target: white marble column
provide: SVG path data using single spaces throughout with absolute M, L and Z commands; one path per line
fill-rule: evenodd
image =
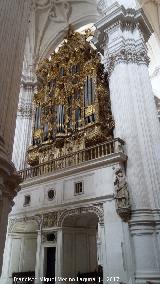
M 16 123 L 16 127 L 15 132 L 13 149 L 12 160 L 17 170 L 19 170 L 23 169 L 27 166 L 26 155 L 27 148 L 31 143 L 32 133 L 33 109 L 32 102 L 35 85 L 34 79 L 32 76 L 28 76 L 30 77 L 23 76 L 21 81 L 21 85 L 19 97 L 18 109 Z
M 19 91 L 21 71 L 22 67 L 26 35 L 31 1 L 29 0 L 2 0 L 0 3 L 0 43 L 0 55 L 1 59 L 0 70 L 0 185 L 2 188 L 2 192 L 1 209 L 2 213 L 0 219 L 0 274 L 1 270 L 5 237 L 7 225 L 7 219 L 13 197 L 16 193 L 16 188 L 19 182 L 19 180 L 15 172 L 14 166 L 11 162 L 11 158 L 14 134 Z
M 135 283 L 140 284 L 150 281 L 156 283 L 160 283 L 160 266 L 158 262 L 158 250 L 154 249 L 159 247 L 155 234 L 158 223 L 156 216 L 160 213 L 160 196 L 159 192 L 160 186 L 160 129 L 148 71 L 149 57 L 148 59 L 146 42 L 149 38 L 152 31 L 151 27 L 142 10 L 126 9 L 117 3 L 115 3 L 106 9 L 106 6 L 102 18 L 95 24 L 99 32 L 99 39 L 97 43 L 104 51 L 104 63 L 109 75 L 110 92 L 112 112 L 115 120 L 115 136 L 123 139 L 126 143 L 126 152 L 128 156 L 126 171 L 132 211 L 132 216 L 129 224 L 133 243 L 132 249 L 132 253 L 135 258 Z M 146 257 L 150 258 L 146 261 Z
M 149 38 L 151 32 L 151 28 L 143 13 L 134 10 L 129 12 L 117 4 L 111 6 L 106 15 L 96 24 L 99 29 L 107 35 L 107 41 L 103 44 L 106 44 L 104 48 L 104 62 L 109 73 L 110 77 L 110 86 L 112 110 L 115 121 L 115 135 L 125 140 L 128 157 L 127 170 L 127 176 L 130 188 L 133 208 L 160 208 L 160 199 L 159 192 L 160 180 L 159 176 L 160 166 L 160 131 L 152 89 L 147 66 L 149 61 L 145 40 Z
M 56 250 L 57 248 L 56 257 L 56 271 L 55 276 L 64 276 L 62 275 L 63 267 L 62 269 L 63 261 L 63 250 L 62 252 L 63 246 L 62 248 L 63 242 L 63 235 L 61 227 L 59 230 L 58 228 L 57 235 L 57 245 Z M 57 282 L 58 284 L 58 281 Z
M 35 284 L 39 284 L 41 275 L 41 250 L 42 236 L 42 232 L 40 231 L 38 231 L 37 240 L 37 246 L 36 259 L 35 274 L 35 279 L 36 277 Z
M 0 255 L 3 256 L 4 247 L 6 235 L 7 227 L 8 215 L 11 208 L 10 200 L 9 195 L 10 194 L 6 191 L 6 187 L 1 182 L 0 187 L 1 192 L 0 209 Z M 1 256 L 0 261 L 0 267 L 2 267 L 2 262 L 3 258 Z
M 5 244 L 4 256 L 3 260 L 2 273 L 0 279 L 0 284 L 7 284 L 12 283 L 12 279 L 9 279 L 10 260 L 12 247 L 12 235 L 8 234 L 7 233 L 7 238 Z

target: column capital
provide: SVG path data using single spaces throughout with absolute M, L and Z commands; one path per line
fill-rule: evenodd
M 101 52 L 103 49 L 104 59 L 104 63 L 109 74 L 110 74 L 116 64 L 121 62 L 126 63 L 149 64 L 149 59 L 147 53 L 146 40 L 147 42 L 150 36 L 153 31 L 150 24 L 147 19 L 142 9 L 137 10 L 130 8 L 126 9 L 122 6 L 121 6 L 116 2 L 107 9 L 106 8 L 105 15 L 95 24 L 97 31 L 95 34 L 94 43 Z
M 3 143 L 0 143 L 0 184 L 0 198 L 4 199 L 3 198 L 3 196 L 7 196 L 7 197 L 11 202 L 12 204 L 13 199 L 17 193 L 20 189 L 19 185 L 22 180 L 20 176 L 17 172 L 13 163 L 7 159 L 7 155 L 6 155 L 5 151 L 2 151 L 4 147 Z
M 115 2 L 109 7 L 104 11 L 104 15 L 95 23 L 96 28 L 102 32 L 104 31 L 107 32 L 117 26 L 121 27 L 122 30 L 125 30 L 127 27 L 127 30 L 135 28 L 138 25 L 142 31 L 145 36 L 146 40 L 148 40 L 153 30 L 150 23 L 149 22 L 142 9 L 138 9 L 138 10 L 131 8 L 127 8 L 117 3 L 119 2 Z
M 20 104 L 18 107 L 17 116 L 20 116 L 22 118 L 32 119 L 33 109 L 33 108 L 31 104 Z
M 24 76 L 22 73 L 21 82 L 21 87 L 25 88 L 23 89 L 25 90 L 33 92 L 37 84 L 36 80 L 33 75 L 32 77 L 30 76 Z

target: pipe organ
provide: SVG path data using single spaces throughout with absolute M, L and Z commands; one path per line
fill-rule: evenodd
M 62 45 L 57 52 L 52 53 L 49 59 L 44 59 L 39 65 L 37 71 L 37 92 L 34 96 L 35 112 L 32 145 L 28 148 L 28 152 L 27 156 L 29 165 L 33 166 L 58 157 L 68 154 L 73 151 L 77 151 L 93 145 L 113 138 L 113 131 L 114 123 L 112 117 L 108 83 L 101 60 L 99 53 L 92 47 L 87 39 L 88 32 L 84 34 L 77 33 L 70 26 Z

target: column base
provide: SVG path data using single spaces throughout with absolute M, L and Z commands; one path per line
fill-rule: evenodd
M 135 261 L 135 284 L 156 284 L 160 283 L 160 240 L 159 242 L 160 236 L 159 224 L 160 222 L 160 210 L 142 209 L 132 211 L 132 218 L 129 223 L 130 231 L 132 237 L 133 243 L 133 250 Z
M 138 272 L 138 270 L 135 277 L 135 284 L 159 284 L 160 282 L 160 273 L 151 271 L 142 271 Z
M 14 203 L 13 204 L 13 199 L 17 193 L 20 189 L 19 184 L 22 181 L 21 178 L 16 171 L 16 170 L 13 163 L 12 162 L 8 160 L 7 154 L 5 150 L 4 143 L 3 139 L 0 136 L 0 273 L 1 273 L 3 258 L 3 254 L 5 242 L 6 232 L 7 231 L 8 215 Z

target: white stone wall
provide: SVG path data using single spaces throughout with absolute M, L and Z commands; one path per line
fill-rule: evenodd
M 113 187 L 113 177 L 114 175 L 112 167 L 104 167 L 96 170 L 73 174 L 68 177 L 63 177 L 59 179 L 54 178 L 50 181 L 45 180 L 43 181 L 38 180 L 30 186 L 27 181 L 22 185 L 22 189 L 14 200 L 15 204 L 12 210 L 12 214 L 23 214 L 30 213 L 36 210 L 38 212 L 58 207 L 66 204 L 73 204 L 83 202 L 91 199 L 95 199 L 101 197 L 112 196 L 114 188 Z M 83 183 L 84 189 L 84 193 L 80 195 L 74 195 L 74 187 L 75 183 L 80 181 L 84 182 Z M 25 195 L 31 195 L 31 201 L 30 206 L 23 207 Z M 48 189 L 55 189 L 55 197 L 51 202 L 48 198 Z
M 84 273 L 90 271 L 94 271 L 97 267 L 97 263 L 96 242 L 96 230 L 91 229 L 72 228 L 67 228 L 69 229 L 64 229 L 63 236 L 63 276 L 68 277 L 75 277 L 79 272 Z
M 37 234 L 35 233 L 29 233 L 25 234 L 22 232 L 19 234 L 14 233 L 16 234 L 9 235 L 7 240 L 5 253 L 4 256 L 4 266 L 3 273 L 7 275 L 8 275 L 8 280 L 7 278 L 6 284 L 12 283 L 12 274 L 13 272 L 24 271 L 33 271 L 35 270 L 36 258 L 36 250 Z M 2 282 L 3 284 L 3 279 Z
M 29 221 L 26 223 L 25 218 L 54 211 L 63 210 L 70 210 L 82 207 L 88 208 L 95 204 L 103 203 L 104 215 L 104 225 L 100 224 L 99 229 L 99 261 L 102 265 L 104 270 L 104 283 L 110 277 L 120 277 L 121 281 L 128 283 L 131 273 L 129 272 L 133 269 L 129 236 L 126 226 L 116 212 L 116 207 L 114 195 L 114 179 L 115 179 L 113 167 L 118 163 L 113 161 L 109 166 L 102 160 L 99 165 L 93 163 L 86 169 L 81 168 L 73 170 L 68 174 L 67 170 L 62 173 L 59 173 L 59 177 L 54 173 L 47 176 L 42 176 L 38 178 L 27 180 L 23 183 L 22 188 L 15 200 L 15 205 L 10 216 L 11 219 L 24 218 L 24 222 L 20 223 L 20 220 L 16 225 L 12 227 L 13 232 L 10 231 L 10 224 L 8 229 L 9 231 L 6 243 L 5 254 L 5 258 L 1 280 L 1 284 L 7 284 L 11 283 L 9 278 L 8 269 L 9 262 L 8 252 L 12 253 L 10 242 L 10 238 L 14 239 L 15 232 L 23 228 L 27 230 Z M 43 240 L 43 234 L 50 232 L 56 232 L 57 239 L 54 245 L 56 248 L 56 275 L 72 277 L 76 275 L 78 271 L 82 272 L 95 270 L 97 254 L 96 247 L 96 235 L 95 228 L 77 228 L 72 225 L 72 228 L 66 227 L 72 224 L 66 223 L 65 228 L 54 227 L 46 228 L 42 228 L 39 232 L 37 237 L 36 272 L 36 277 L 44 276 L 44 248 L 48 245 Z M 84 193 L 79 195 L 75 196 L 74 191 L 74 183 L 82 180 L 84 187 Z M 49 201 L 47 193 L 50 188 L 56 190 L 55 198 Z M 29 206 L 23 206 L 25 195 L 31 195 L 31 202 Z M 19 240 L 15 241 L 17 246 L 20 246 L 21 240 L 20 234 L 16 233 Z M 23 258 L 25 263 L 29 257 L 29 255 Z M 84 225 L 87 214 L 82 218 Z M 10 267 L 12 267 L 12 261 L 10 261 Z M 93 226 L 90 222 L 88 226 Z M 19 257 L 23 257 L 21 252 Z M 17 260 L 15 265 L 20 262 Z M 49 247 L 53 245 L 48 243 Z M 73 271 L 70 269 L 73 265 Z M 26 263 L 24 267 L 28 267 Z M 114 283 L 113 278 L 111 283 Z

